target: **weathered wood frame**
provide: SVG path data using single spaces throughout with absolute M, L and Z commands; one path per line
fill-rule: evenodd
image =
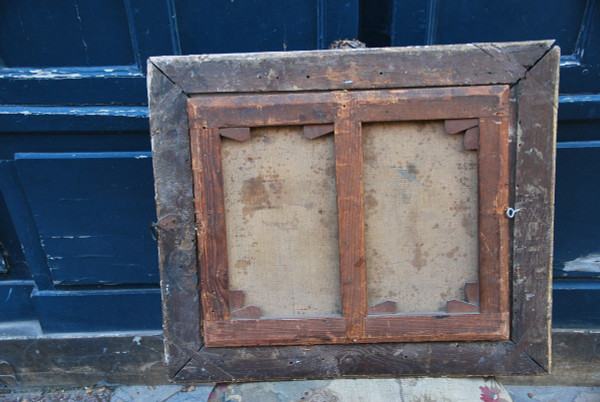
M 157 202 L 166 356 L 170 379 L 174 381 L 233 381 L 266 379 L 412 375 L 475 375 L 544 373 L 550 369 L 550 274 L 552 243 L 555 136 L 559 49 L 550 41 L 534 42 L 312 52 L 172 57 L 149 59 L 149 91 Z M 251 347 L 206 347 L 201 332 L 201 317 L 192 170 L 187 108 L 189 97 L 220 94 L 340 91 L 441 87 L 476 86 L 482 85 L 507 85 L 511 88 L 508 124 L 510 173 L 509 204 L 520 210 L 509 227 L 511 295 L 511 324 L 509 340 L 465 342 L 423 342 Z M 445 116 L 442 118 L 459 118 L 468 116 Z

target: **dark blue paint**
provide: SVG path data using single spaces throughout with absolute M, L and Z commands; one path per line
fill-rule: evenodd
M 0 321 L 29 320 L 36 318 L 30 299 L 30 295 L 34 285 L 27 261 L 18 238 L 16 229 L 5 199 L 4 194 L 9 190 L 8 186 L 0 184 L 0 250 L 1 254 L 0 259 L 3 265 L 0 271 Z M 0 176 L 9 181 L 6 166 L 7 165 L 0 162 Z
M 268 1 L 205 2 L 177 1 L 148 2 L 141 0 L 126 0 L 122 3 L 103 3 L 99 8 L 122 16 L 111 19 L 111 24 L 117 24 L 119 28 L 113 33 L 104 26 L 98 30 L 92 26 L 106 21 L 81 18 L 84 25 L 91 24 L 86 41 L 97 41 L 109 55 L 99 56 L 98 62 L 88 63 L 72 61 L 40 62 L 45 68 L 31 68 L 29 63 L 13 62 L 0 69 L 0 104 L 23 105 L 142 105 L 147 102 L 145 77 L 146 61 L 149 56 L 182 53 L 200 53 L 238 51 L 283 50 L 284 41 L 288 50 L 324 48 L 336 39 L 358 37 L 358 0 Z M 46 33 L 42 27 L 28 31 L 30 36 L 41 42 L 50 41 L 61 45 L 62 31 L 79 33 L 79 20 L 65 17 L 64 25 L 54 33 Z M 117 62 L 111 53 L 120 54 L 114 47 L 131 47 L 131 54 Z M 17 32 L 7 28 L 5 33 L 7 46 L 13 46 L 11 39 Z M 23 13 L 29 9 L 27 5 L 18 7 L 10 13 Z M 265 9 L 261 22 L 257 23 L 258 8 Z M 45 7 L 30 11 L 38 16 L 45 12 Z M 86 2 L 77 2 L 80 9 L 88 7 Z M 72 39 L 82 44 L 80 33 Z M 24 51 L 24 48 L 15 47 L 13 52 Z M 248 23 L 242 24 L 241 18 L 247 19 Z M 126 28 L 129 35 L 122 36 Z M 68 51 L 69 46 L 64 46 L 63 51 Z M 0 43 L 0 58 L 3 53 Z M 55 52 L 58 59 L 61 52 Z
M 82 115 L 75 117 L 77 125 L 65 117 L 64 129 L 77 127 L 84 128 L 84 132 L 60 133 L 49 131 L 42 133 L 21 132 L 0 134 L 0 221 L 0 237 L 8 238 L 12 246 L 7 248 L 10 263 L 9 274 L 0 276 L 0 296 L 12 294 L 7 303 L 0 303 L 0 321 L 37 319 L 42 309 L 34 309 L 30 296 L 33 283 L 29 278 L 33 276 L 37 288 L 51 291 L 54 287 L 44 251 L 41 246 L 38 231 L 13 160 L 15 153 L 55 152 L 59 153 L 70 152 L 92 153 L 121 151 L 122 155 L 133 156 L 132 152 L 149 156 L 149 138 L 146 132 L 102 132 L 86 131 L 85 125 L 86 117 Z M 148 296 L 135 294 L 131 295 L 126 298 L 112 298 L 109 292 L 100 304 L 109 310 L 119 309 L 124 302 L 134 306 L 146 305 Z M 89 319 L 87 313 L 75 314 L 82 311 L 83 307 L 99 300 L 82 298 L 80 302 L 82 309 L 72 310 L 71 325 L 79 321 L 84 322 Z M 150 179 L 145 182 L 146 204 L 152 204 L 152 184 Z M 61 316 L 54 313 L 42 318 L 44 326 L 53 325 L 52 320 Z M 146 247 L 149 254 L 156 253 L 156 244 L 150 241 Z M 146 269 L 157 275 L 157 262 L 153 261 Z M 127 321 L 130 317 L 119 315 L 122 324 L 121 329 L 127 329 Z M 151 170 L 148 164 L 142 176 L 151 176 Z M 156 329 L 160 327 L 156 318 L 151 321 Z M 154 214 L 153 205 L 146 208 L 147 212 Z M 160 318 L 160 310 L 155 308 L 153 314 Z M 148 230 L 146 225 L 141 232 L 147 236 Z M 51 128 L 40 124 L 39 129 L 46 130 Z M 45 301 L 51 298 L 52 293 L 46 293 Z M 100 331 L 103 325 L 99 323 L 94 327 Z M 110 122 L 115 117 L 103 116 Z M 25 125 L 25 129 L 31 130 L 35 127 Z M 59 304 L 51 304 L 56 308 L 61 308 Z M 155 300 L 150 306 L 157 305 Z M 98 307 L 88 305 L 90 309 Z M 156 280 L 152 286 L 157 287 Z M 79 330 L 85 330 L 83 325 Z M 93 328 L 87 324 L 86 328 Z
M 600 141 L 574 141 L 570 142 L 557 142 L 556 147 L 558 149 L 570 149 L 593 148 L 600 148 Z
M 600 214 L 597 209 L 600 204 L 600 141 L 586 142 L 559 143 L 557 153 L 556 202 L 554 267 L 555 271 L 555 277 L 600 277 L 600 272 L 590 272 L 585 270 L 571 271 L 566 272 L 562 270 L 566 262 L 595 253 L 600 254 Z M 598 271 L 600 271 L 600 263 L 597 263 Z
M 25 321 L 37 319 L 30 296 L 34 286 L 34 281 L 16 281 L 4 280 L 0 282 L 0 322 L 7 321 Z
M 564 121 L 593 119 L 594 120 L 600 120 L 600 94 L 584 94 L 574 95 L 563 95 L 559 96 L 559 113 L 558 111 L 559 120 Z
M 154 217 L 150 159 L 136 160 L 131 153 L 149 152 L 145 80 L 146 60 L 150 55 L 271 50 L 290 50 L 324 48 L 335 39 L 359 37 L 370 46 L 411 45 L 459 42 L 557 38 L 563 49 L 558 139 L 556 234 L 555 248 L 557 277 L 562 277 L 561 263 L 599 250 L 598 174 L 600 119 L 600 13 L 598 0 L 554 0 L 546 6 L 527 2 L 452 1 L 346 0 L 198 2 L 186 0 L 101 2 L 97 0 L 68 2 L 20 2 L 9 0 L 0 4 L 0 207 L 0 243 L 4 244 L 9 273 L 0 275 L 0 302 L 12 291 L 7 303 L 0 303 L 0 321 L 39 318 L 45 331 L 93 331 L 161 328 L 155 244 L 148 239 L 148 225 Z M 592 272 L 570 273 L 569 278 L 577 276 L 586 280 L 559 280 L 554 295 L 555 326 L 598 326 L 600 290 Z M 109 244 L 116 246 L 113 262 L 142 264 L 144 269 L 97 265 L 93 270 L 76 257 L 79 251 L 98 251 L 99 244 L 53 239 L 53 229 L 86 236 L 85 221 L 92 218 L 99 236 L 107 236 Z M 71 207 L 71 215 L 60 209 L 59 199 L 94 194 L 86 208 Z M 48 266 L 47 254 L 71 256 L 65 269 L 55 260 Z M 29 296 L 32 286 L 35 291 L 32 304 Z M 53 285 L 57 277 L 63 288 Z
M 74 68 L 54 73 L 52 68 L 48 74 L 28 70 L 23 74 L 9 70 L 3 74 L 0 68 L 0 104 L 21 105 L 25 104 L 44 105 L 94 105 L 138 105 L 146 103 L 146 94 L 145 79 L 141 70 L 137 68 L 129 68 L 116 74 L 103 72 L 99 72 L 97 68 Z
M 562 93 L 600 93 L 600 1 L 596 0 L 588 0 L 586 3 L 586 9 L 580 25 L 580 30 L 575 49 L 571 54 L 562 58 L 560 77 L 561 82 L 560 87 Z
M 32 295 L 32 301 L 38 314 L 43 332 L 117 331 L 152 330 L 161 329 L 161 304 L 160 293 L 158 289 L 126 289 L 110 290 L 63 291 L 34 291 Z
M 559 97 L 559 112 L 558 141 L 562 143 L 561 147 L 576 147 L 575 142 L 580 141 L 595 141 L 600 140 L 600 94 L 584 94 L 582 95 L 564 95 Z
M 585 1 L 553 0 L 551 6 L 541 7 L 539 3 L 514 0 L 498 2 L 465 0 L 445 1 L 421 1 L 417 0 L 401 1 L 393 1 L 391 40 L 392 45 L 415 45 L 527 40 L 556 39 L 566 54 L 571 54 L 574 50 L 585 9 Z
M 181 48 L 184 53 L 218 53 L 260 51 L 278 51 L 326 48 L 329 43 L 338 38 L 357 38 L 358 18 L 358 0 L 336 0 L 332 1 L 316 0 L 255 0 L 198 2 L 194 0 L 180 0 L 175 2 Z
M 0 62 L 0 104 L 69 105 L 146 105 L 145 69 L 147 57 L 154 55 L 175 54 L 172 35 L 176 28 L 172 20 L 167 1 L 151 2 L 140 0 L 125 0 L 121 2 L 95 2 L 80 1 L 51 7 L 65 9 L 63 13 L 69 14 L 76 3 L 79 8 L 81 19 L 65 17 L 57 29 L 47 28 L 53 21 L 45 22 L 37 29 L 35 25 L 25 33 L 37 43 L 54 42 L 59 50 L 49 55 L 55 59 L 48 60 L 41 56 L 41 61 L 33 64 L 44 67 L 31 68 L 31 63 L 26 62 L 26 55 L 9 64 Z M 62 57 L 62 52 L 69 52 L 71 47 L 60 41 L 70 32 L 76 32 L 68 39 L 83 47 L 82 32 L 88 46 L 88 52 L 99 47 L 99 56 L 91 55 L 89 62 L 81 61 L 81 55 L 76 50 L 73 56 Z M 14 14 L 20 15 L 29 11 L 33 14 L 30 19 L 43 18 L 47 7 L 28 8 L 28 2 L 10 1 L 24 5 L 1 5 Z M 3 30 L 0 24 L 0 30 L 6 38 L 6 46 L 11 48 L 19 41 L 20 27 L 16 30 L 9 29 Z M 114 15 L 108 21 L 97 17 L 104 14 Z M 14 52 L 27 52 L 27 48 L 15 46 Z M 4 56 L 2 44 L 0 45 L 0 58 Z M 96 6 L 99 14 L 94 14 Z M 86 15 L 85 21 L 82 12 Z
M 433 38 L 434 43 L 444 44 L 457 43 L 504 41 L 555 39 L 561 48 L 563 54 L 572 54 L 575 50 L 576 43 L 585 9 L 585 1 L 561 0 L 553 0 L 551 6 L 540 6 L 540 3 L 517 0 L 505 0 L 500 2 L 464 0 L 460 1 L 437 1 L 435 32 Z
M 151 162 L 151 154 L 147 152 L 112 152 L 106 153 L 93 152 L 89 153 L 16 153 L 15 158 L 18 173 L 39 232 L 41 242 L 55 285 L 126 284 L 158 283 L 156 244 L 150 236 L 149 226 L 155 219 Z
M 146 102 L 146 61 L 149 56 L 193 52 L 202 53 L 232 51 L 282 50 L 284 41 L 288 49 L 325 48 L 332 40 L 357 37 L 359 0 L 267 1 L 205 2 L 125 0 L 117 2 L 84 1 L 44 3 L 8 0 L 0 5 L 0 170 L 3 178 L 0 182 L 0 231 L 10 245 L 7 258 L 20 264 L 10 263 L 8 276 L 0 277 L 0 297 L 9 286 L 20 286 L 21 292 L 12 291 L 12 301 L 18 293 L 31 313 L 18 313 L 28 318 L 34 312 L 45 331 L 88 331 L 160 328 L 160 310 L 156 245 L 149 237 L 149 224 L 154 218 L 151 159 L 135 159 L 150 152 Z M 14 304 L 0 304 L 0 318 L 5 319 L 10 308 L 16 311 Z M 33 310 L 28 295 L 34 279 Z M 261 7 L 265 15 L 257 16 Z
M 7 255 L 7 259 L 17 263 L 14 267 L 26 266 L 29 272 L 17 279 L 32 278 L 39 289 L 50 289 L 52 285 L 50 273 L 40 242 L 39 235 L 29 208 L 13 162 L 0 160 L 0 189 L 5 207 L 3 211 L 2 228 L 6 236 L 10 236 L 7 242 L 19 245 L 20 251 L 15 250 L 15 248 L 6 248 L 7 253 L 13 252 Z
M 147 132 L 113 131 L 109 132 L 99 131 L 74 131 L 68 130 L 64 132 L 54 131 L 43 131 L 46 127 L 40 124 L 41 131 L 0 133 L 0 160 L 8 160 L 11 164 L 16 153 L 40 153 L 44 152 L 53 153 L 66 153 L 71 152 L 75 153 L 88 152 L 150 152 L 150 138 Z M 82 116 L 78 124 L 84 124 L 85 120 Z M 65 123 L 70 123 L 69 119 L 65 117 Z
M 403 3 L 397 3 L 387 0 L 361 0 L 359 4 L 360 9 L 359 18 L 359 38 L 370 47 L 381 47 L 390 46 L 391 42 L 391 34 L 394 25 L 392 24 L 394 12 L 392 11 L 394 7 L 400 7 Z M 414 20 L 407 19 L 407 24 Z
M 43 132 L 75 131 L 79 132 L 118 131 L 148 131 L 148 108 L 144 106 L 131 106 L 127 107 L 111 106 L 81 106 L 77 107 L 53 106 L 0 106 L 0 132 L 28 132 L 32 131 Z
M 62 0 L 49 1 L 39 0 L 22 1 L 18 0 L 3 0 L 0 6 L 0 51 L 5 67 L 44 67 L 77 66 L 120 65 L 133 64 L 134 60 L 124 2 L 109 2 L 101 0 L 68 1 Z
M 553 327 L 571 328 L 600 327 L 600 281 L 596 280 L 589 280 L 585 281 L 577 280 L 555 280 L 553 283 Z
M 596 140 L 600 140 L 600 120 L 594 120 L 583 119 L 579 120 L 575 120 L 559 121 L 558 128 L 558 140 L 562 143 L 564 147 L 577 147 L 577 142 L 587 142 Z
M 2 255 L 1 259 L 3 266 L 0 272 L 0 279 L 9 281 L 22 280 L 29 280 L 32 278 L 25 255 L 21 247 L 13 219 L 10 214 L 4 194 L 11 190 L 7 186 L 0 186 L 0 252 Z M 0 177 L 4 177 L 8 181 L 8 175 L 12 174 L 5 167 L 7 163 L 0 162 Z

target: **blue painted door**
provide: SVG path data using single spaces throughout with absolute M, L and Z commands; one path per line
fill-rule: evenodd
M 557 162 L 554 264 L 554 289 L 553 320 L 556 327 L 600 327 L 600 208 L 600 88 L 600 5 L 598 0 L 554 0 L 549 2 L 464 0 L 362 0 L 360 34 L 369 45 L 415 45 L 544 39 L 556 39 L 562 50 L 561 62 Z
M 555 246 L 554 321 L 557 326 L 600 326 L 600 168 L 600 8 L 598 0 L 556 0 L 543 4 L 513 0 L 494 2 L 482 0 L 284 0 L 193 1 L 189 0 L 57 1 L 29 1 L 4 0 L 0 5 L 0 276 L 0 322 L 22 320 L 38 321 L 45 332 L 159 329 L 161 320 L 156 249 L 148 227 L 155 218 L 145 87 L 145 60 L 151 55 L 325 48 L 333 39 L 358 37 L 372 47 L 557 38 L 562 50 L 558 143 Z
M 324 48 L 335 39 L 358 36 L 358 0 L 214 1 L 166 0 L 149 2 L 138 0 L 109 1 L 91 0 L 29 1 L 5 0 L 0 5 L 0 260 L 0 322 L 21 321 L 39 322 L 44 332 L 94 331 L 160 329 L 161 321 L 157 249 L 149 228 L 155 219 L 153 183 L 147 113 L 145 73 L 146 58 L 153 55 Z

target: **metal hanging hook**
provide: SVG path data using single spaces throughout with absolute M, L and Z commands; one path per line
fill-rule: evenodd
M 508 218 L 512 219 L 521 209 L 515 209 L 511 207 L 510 207 L 506 210 L 506 214 Z

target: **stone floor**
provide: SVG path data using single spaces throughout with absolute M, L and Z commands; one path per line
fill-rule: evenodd
M 286 401 L 321 402 L 348 401 L 352 402 L 403 401 L 425 402 L 434 401 L 457 402 L 480 401 L 489 402 L 528 401 L 585 402 L 600 401 L 600 387 L 508 386 L 504 387 L 493 379 L 475 378 L 405 378 L 399 379 L 324 380 L 250 383 L 233 385 L 223 384 L 140 386 L 107 386 L 84 388 L 5 389 L 0 391 L 0 401 L 30 402 L 37 401 L 61 401 L 168 402 L 198 401 L 243 402 L 281 402 Z

